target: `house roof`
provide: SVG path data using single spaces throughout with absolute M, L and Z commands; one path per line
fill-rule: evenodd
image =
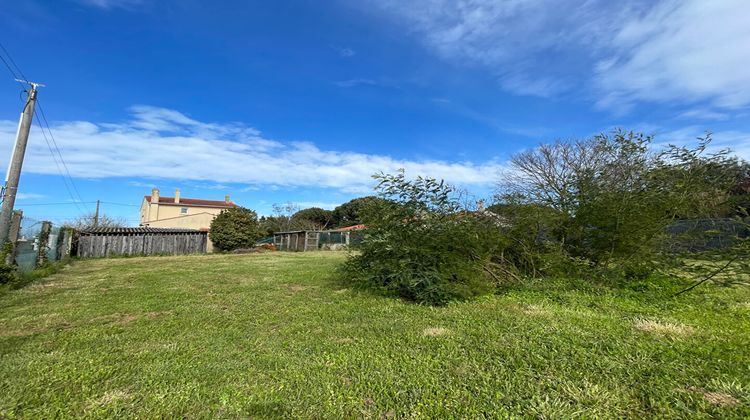
M 171 197 L 159 196 L 159 205 L 193 206 L 210 207 L 219 207 L 223 208 L 238 207 L 238 205 L 232 202 L 228 203 L 222 200 L 208 200 L 188 198 L 180 198 L 180 203 L 175 203 L 175 198 Z M 148 195 L 144 197 L 147 202 L 151 203 L 152 196 Z
M 196 233 L 204 233 L 206 232 L 193 229 L 173 228 L 142 227 L 93 227 L 78 232 L 83 235 L 94 234 L 151 234 L 158 233 L 163 234 Z

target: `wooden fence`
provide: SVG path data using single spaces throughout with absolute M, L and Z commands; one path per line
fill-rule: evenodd
M 136 228 L 97 228 L 85 231 L 79 232 L 74 242 L 72 254 L 81 257 L 96 257 L 169 254 L 175 255 L 182 254 L 205 253 L 207 244 L 207 232 L 188 229 L 138 227 Z

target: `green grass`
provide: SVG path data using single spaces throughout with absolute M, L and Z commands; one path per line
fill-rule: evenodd
M 611 289 L 559 282 L 535 282 L 474 301 L 433 308 L 348 289 L 333 280 L 332 273 L 345 256 L 339 253 L 277 254 L 136 258 L 80 261 L 35 284 L 0 295 L 0 418 L 103 417 L 382 417 L 613 417 L 750 417 L 750 292 L 747 287 L 722 288 L 707 284 L 674 300 L 667 297 L 685 284 L 665 282 L 643 283 L 628 289 Z

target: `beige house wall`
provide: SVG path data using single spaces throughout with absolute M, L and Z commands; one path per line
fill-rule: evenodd
M 167 219 L 171 219 L 179 217 L 191 216 L 208 213 L 214 216 L 218 215 L 223 209 L 214 207 L 174 204 L 150 203 L 144 199 L 141 206 L 140 219 L 142 225 L 150 224 L 152 222 Z M 187 208 L 187 214 L 181 213 L 181 208 Z M 200 227 L 194 227 L 196 230 Z

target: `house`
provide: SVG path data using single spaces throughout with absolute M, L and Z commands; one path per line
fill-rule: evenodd
M 176 189 L 174 197 L 168 197 L 160 196 L 159 188 L 153 188 L 151 195 L 144 196 L 140 211 L 140 226 L 151 227 L 192 229 L 208 231 L 213 220 L 222 210 L 238 206 L 230 200 L 229 194 L 222 200 L 207 200 L 181 197 L 180 189 Z M 209 239 L 207 249 L 210 253 L 213 247 Z

